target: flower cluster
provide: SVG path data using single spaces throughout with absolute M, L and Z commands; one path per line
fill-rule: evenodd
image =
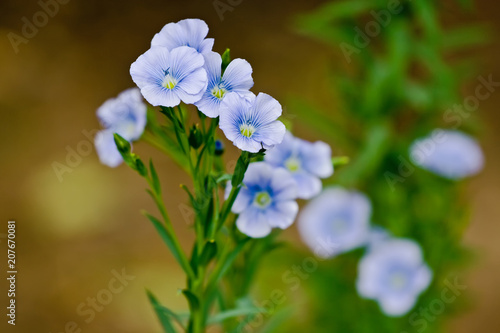
M 123 92 L 116 98 L 108 99 L 97 111 L 97 115 L 102 125 L 105 129 L 98 132 L 95 138 L 95 147 L 101 163 L 111 167 L 115 167 L 122 163 L 123 160 L 114 142 L 113 133 L 117 133 L 130 142 L 140 139 L 146 125 L 146 112 L 147 108 L 142 99 L 140 92 L 136 87 Z
M 282 108 L 278 101 L 268 95 L 261 93 L 256 96 L 248 90 L 253 87 L 252 66 L 244 59 L 233 59 L 224 70 L 221 55 L 212 51 L 214 39 L 207 39 L 208 27 L 204 21 L 197 19 L 187 19 L 174 23 L 169 23 L 153 38 L 150 49 L 143 54 L 131 65 L 130 72 L 133 80 L 141 90 L 145 99 L 153 106 L 175 107 L 182 102 L 195 105 L 200 112 L 211 118 L 220 117 L 220 127 L 230 141 L 243 151 L 256 152 L 263 148 L 268 149 L 282 142 L 286 127 L 276 119 L 282 114 Z
M 310 198 L 320 192 L 322 186 L 319 177 L 329 177 L 333 172 L 333 167 L 330 147 L 325 143 L 321 142 L 311 143 L 294 137 L 291 133 L 287 132 L 282 143 L 267 152 L 263 162 L 251 163 L 243 180 L 243 187 L 238 195 L 232 209 L 233 213 L 239 214 L 236 224 L 239 230 L 251 237 L 266 237 L 273 228 L 287 229 L 294 221 L 298 212 L 298 206 L 295 200 L 299 198 Z M 261 94 L 255 98 L 263 100 L 257 104 L 269 103 L 268 110 L 272 110 L 272 102 L 267 95 Z M 240 138 L 240 144 L 251 144 L 244 141 Z M 314 208 L 312 214 L 317 213 Z M 224 130 L 223 123 L 220 127 Z
M 408 312 L 414 305 L 420 293 L 426 289 L 430 283 L 432 274 L 429 268 L 423 261 L 421 249 L 418 244 L 410 240 L 392 238 L 385 230 L 379 227 L 370 228 L 371 204 L 367 197 L 362 193 L 355 191 L 349 191 L 339 187 L 327 189 L 309 203 L 300 214 L 298 224 L 300 234 L 304 242 L 321 257 L 330 258 L 340 254 L 363 246 L 367 248 L 367 252 L 359 263 L 358 272 L 357 289 L 359 294 L 366 298 L 377 300 L 385 314 L 392 316 L 399 316 Z M 321 253 L 315 250 L 321 245 Z

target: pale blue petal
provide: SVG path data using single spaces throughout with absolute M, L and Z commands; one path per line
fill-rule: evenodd
M 143 133 L 146 123 L 146 114 L 147 108 L 142 99 L 142 96 L 138 88 L 131 88 L 133 89 L 128 89 L 119 94 L 116 98 L 112 98 L 105 102 L 97 111 L 97 115 L 103 127 L 111 130 L 114 132 L 119 134 L 127 140 L 137 140 Z
M 388 297 L 384 297 L 380 299 L 380 305 L 383 312 L 387 315 L 393 317 L 399 317 L 404 315 L 414 307 L 417 300 L 415 296 L 411 294 L 405 295 L 400 295 Z
M 151 44 L 152 47 L 157 46 L 165 47 L 171 50 L 177 47 L 187 45 L 187 37 L 184 31 L 181 26 L 176 23 L 167 23 L 162 29 L 162 30 L 153 37 Z
M 242 188 L 239 192 L 233 204 L 231 211 L 234 213 L 238 214 L 242 212 L 250 206 L 253 200 L 253 193 L 251 193 L 248 189 L 244 188 Z
M 270 234 L 271 230 L 271 227 L 268 220 L 263 212 L 259 209 L 253 208 L 249 208 L 239 215 L 236 221 L 236 225 L 241 232 L 253 238 L 262 238 Z
M 260 126 L 252 137 L 252 139 L 264 145 L 264 148 L 269 149 L 276 145 L 280 144 L 282 141 L 286 132 L 286 126 L 281 122 L 276 120 L 270 123 L 265 124 Z
M 243 182 L 246 187 L 252 187 L 257 186 L 261 188 L 267 188 L 271 184 L 271 180 L 273 176 L 275 170 L 271 166 L 264 162 L 256 162 L 250 164 L 246 172 L 244 177 Z
M 220 117 L 219 128 L 223 131 L 225 135 L 230 141 L 234 141 L 237 137 L 241 136 L 239 127 L 241 123 L 243 123 L 245 115 L 248 111 L 250 107 L 249 102 L 236 93 L 228 93 L 225 97 L 220 107 Z
M 170 23 L 164 26 L 160 33 L 155 35 L 152 41 L 152 46 L 162 46 L 166 47 L 170 50 L 182 46 L 186 46 L 194 48 L 196 51 L 201 53 L 210 51 L 213 45 L 213 39 L 209 40 L 204 40 L 208 33 L 208 27 L 204 21 L 197 19 L 187 19 L 174 23 Z
M 161 85 L 165 76 L 165 72 L 170 66 L 170 53 L 168 49 L 164 47 L 153 47 L 137 58 L 138 59 L 131 65 L 130 72 L 133 80 L 141 90 L 146 85 Z
M 207 72 L 207 76 L 209 85 L 207 86 L 212 87 L 216 84 L 220 83 L 221 79 L 222 64 L 222 60 L 220 54 L 215 52 L 210 52 L 203 55 L 205 60 L 204 67 Z
M 302 199 L 310 199 L 314 197 L 320 193 L 322 188 L 322 184 L 321 180 L 317 177 L 311 174 L 304 171 L 300 171 L 293 173 L 293 177 L 297 183 L 298 193 L 298 197 Z
M 296 141 L 290 132 L 286 132 L 282 142 L 266 152 L 265 161 L 271 164 L 276 167 L 285 167 L 284 163 L 293 153 L 296 149 Z
M 273 190 L 273 199 L 278 201 L 282 201 L 295 200 L 298 194 L 297 191 L 297 186 L 292 174 L 283 168 L 274 168 L 271 183 L 271 187 Z M 267 166 L 270 168 L 272 167 L 269 165 Z
M 316 141 L 318 142 L 312 143 L 306 142 L 303 149 L 301 150 L 303 158 L 303 167 L 309 172 L 321 178 L 326 178 L 331 176 L 334 172 L 333 168 L 332 157 L 331 149 L 329 145 L 320 141 Z
M 220 108 L 221 101 L 208 92 L 205 92 L 205 93 L 199 101 L 195 103 L 195 104 L 199 110 L 201 112 L 207 116 L 207 117 L 214 118 L 219 116 Z
M 180 97 L 174 91 L 166 89 L 160 86 L 156 85 L 148 85 L 141 89 L 141 92 L 145 98 L 151 105 L 156 106 L 161 106 L 172 107 L 176 106 L 180 104 Z
M 114 139 L 113 132 L 109 130 L 104 130 L 97 133 L 95 137 L 95 145 L 98 156 L 101 163 L 110 167 L 116 167 L 121 164 L 123 160 L 115 144 Z
M 221 78 L 221 71 L 222 61 L 221 57 L 218 53 L 214 52 L 211 52 L 204 54 L 205 62 L 204 67 L 207 73 L 208 83 L 207 87 L 204 93 L 199 101 L 195 103 L 199 110 L 207 116 L 213 118 L 219 116 L 219 112 L 221 100 L 212 95 L 212 91 L 214 87 L 220 84 Z
M 266 148 L 258 141 L 256 141 L 251 138 L 244 137 L 243 135 L 239 134 L 238 135 L 233 141 L 234 145 L 240 149 L 240 150 L 247 151 L 252 153 L 256 153 L 260 151 L 262 148 Z
M 225 86 L 229 91 L 233 91 L 248 90 L 252 87 L 254 83 L 252 77 L 252 68 L 250 64 L 245 60 L 241 59 L 233 59 L 227 67 L 224 73 L 222 78 Z
M 178 80 L 176 88 L 181 88 L 187 93 L 193 95 L 198 94 L 206 89 L 207 81 L 207 76 L 206 71 L 202 68 L 204 64 L 204 57 L 191 48 L 183 46 L 184 47 L 179 47 L 171 51 L 169 62 L 171 67 L 170 68 L 173 77 Z
M 283 229 L 290 227 L 293 223 L 297 215 L 299 208 L 297 202 L 293 201 L 281 201 L 274 204 L 266 213 L 271 227 L 275 227 Z
M 212 38 L 205 38 L 200 44 L 200 45 L 197 51 L 203 54 L 207 53 L 212 51 L 214 43 L 214 39 Z
M 259 93 L 256 98 L 252 106 L 250 113 L 250 117 L 257 128 L 258 126 L 268 124 L 276 120 L 282 113 L 282 108 L 279 102 L 275 99 L 267 94 L 263 93 Z
M 348 191 L 339 187 L 325 189 L 320 195 L 309 202 L 300 214 L 298 226 L 300 235 L 303 240 L 314 252 L 319 244 L 331 244 L 330 248 L 322 251 L 327 256 L 332 256 L 339 253 L 349 251 L 366 243 L 368 238 L 370 217 L 371 213 L 369 201 L 361 193 Z
M 459 131 L 443 130 L 438 129 L 426 138 L 416 140 L 410 148 L 410 156 L 415 164 L 434 173 L 446 178 L 457 180 L 477 174 L 482 170 L 484 163 L 484 157 L 481 149 L 478 143 L 471 137 Z
M 178 85 L 174 90 L 181 99 L 181 100 L 187 104 L 192 104 L 199 101 L 203 95 L 206 88 L 207 81 L 206 78 L 206 72 L 203 68 L 199 68 L 193 72 L 182 81 Z M 189 93 L 197 90 L 201 85 L 201 89 L 196 93 Z

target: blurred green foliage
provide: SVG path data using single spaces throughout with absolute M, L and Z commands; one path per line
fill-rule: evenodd
M 337 110 L 324 110 L 313 102 L 294 97 L 289 101 L 290 110 L 324 139 L 352 158 L 350 165 L 339 170 L 329 182 L 362 190 L 371 198 L 373 206 L 372 224 L 386 227 L 394 236 L 414 239 L 421 244 L 427 262 L 434 272 L 433 282 L 412 311 L 400 318 L 391 318 L 384 315 L 375 302 L 360 298 L 355 289 L 358 262 L 364 251 L 359 250 L 319 263 L 318 268 L 301 284 L 310 298 L 308 304 L 295 308 L 296 316 L 290 317 L 279 332 L 403 332 L 442 332 L 445 320 L 463 306 L 466 296 L 458 297 L 437 315 L 423 313 L 437 300 L 441 299 L 446 282 L 461 281 L 461 276 L 456 273 L 471 257 L 460 241 L 468 222 L 468 206 L 460 183 L 446 180 L 416 167 L 409 161 L 409 147 L 413 140 L 438 128 L 449 128 L 457 125 L 446 121 L 445 111 L 462 100 L 459 92 L 462 85 L 476 71 L 471 60 L 456 56 L 457 52 L 485 43 L 488 37 L 486 29 L 474 25 L 443 28 L 440 15 L 444 5 L 438 1 L 346 0 L 327 3 L 313 12 L 297 17 L 295 24 L 299 32 L 330 45 L 336 51 L 328 75 L 332 83 L 332 95 L 341 103 Z M 310 254 L 298 250 L 293 256 L 283 254 L 273 258 L 286 268 L 299 263 Z M 479 123 L 472 117 L 463 120 L 462 131 L 477 131 Z M 472 1 L 459 1 L 455 6 L 468 10 L 473 6 Z

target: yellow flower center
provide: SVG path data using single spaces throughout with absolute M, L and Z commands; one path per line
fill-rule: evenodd
M 296 172 L 300 170 L 301 166 L 300 160 L 295 157 L 292 156 L 285 161 L 285 166 L 291 173 Z
M 255 204 L 261 208 L 264 208 L 270 205 L 272 200 L 268 192 L 264 191 L 257 193 L 254 200 Z
M 177 84 L 178 83 L 176 79 L 174 78 L 169 74 L 168 75 L 168 71 L 165 72 L 167 73 L 163 81 L 162 86 L 167 89 L 171 90 L 174 89 Z
M 223 98 L 227 91 L 226 89 L 218 86 L 215 86 L 212 91 L 212 95 L 219 99 L 219 100 Z
M 240 127 L 240 133 L 244 136 L 248 138 L 249 138 L 253 135 L 255 131 L 255 127 L 249 124 L 242 124 Z
M 397 274 L 393 274 L 390 279 L 390 284 L 396 289 L 400 289 L 404 287 L 406 285 L 407 281 L 406 277 L 403 274 L 399 273 L 395 273 Z

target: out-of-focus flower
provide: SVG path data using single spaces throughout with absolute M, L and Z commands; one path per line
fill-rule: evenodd
M 350 191 L 340 188 L 330 188 L 325 190 L 317 197 L 312 200 L 302 211 L 298 220 L 298 229 L 303 240 L 313 251 L 317 251 L 320 246 L 322 248 L 321 253 L 316 254 L 322 257 L 328 258 L 353 249 L 366 244 L 368 236 L 371 212 L 371 205 L 368 199 L 364 194 L 354 191 Z
M 287 229 L 294 221 L 298 211 L 298 205 L 295 200 L 297 193 L 296 184 L 289 172 L 282 168 L 275 168 L 264 162 L 257 162 L 250 164 L 243 180 L 243 186 L 238 194 L 232 207 L 232 211 L 239 215 L 236 222 L 238 229 L 243 233 L 254 238 L 259 238 L 267 236 L 273 228 Z
M 117 133 L 127 140 L 132 141 L 139 139 L 143 132 L 146 124 L 146 112 L 147 108 L 140 93 L 139 89 L 135 88 L 131 88 L 122 92 L 118 97 L 107 100 L 97 111 L 97 116 L 104 128 L 110 129 L 113 133 Z
M 167 47 L 154 46 L 143 54 L 131 65 L 130 72 L 133 80 L 141 90 L 141 92 L 145 99 L 154 106 L 161 106 L 172 107 L 177 105 L 182 101 L 188 104 L 198 102 L 206 89 L 208 83 L 206 71 L 203 67 L 205 58 L 194 49 L 186 46 L 177 47 L 170 52 Z
M 478 143 L 471 137 L 459 131 L 451 130 L 436 130 L 433 135 L 415 141 L 410 148 L 410 155 L 413 162 L 417 165 L 436 174 L 446 178 L 457 180 L 476 174 L 482 170 L 484 162 L 483 153 Z
M 171 51 L 176 48 L 182 46 L 187 46 L 193 48 L 200 53 L 206 53 L 211 51 L 215 40 L 211 38 L 204 38 L 207 36 L 209 29 L 207 25 L 203 20 L 197 19 L 185 19 L 175 23 L 169 23 L 164 26 L 160 32 L 155 35 L 150 46 L 162 46 L 167 48 Z
M 110 167 L 116 167 L 122 163 L 123 159 L 115 144 L 113 135 L 113 131 L 109 130 L 102 130 L 97 133 L 95 137 L 95 143 L 96 151 L 99 157 L 101 163 Z
M 117 133 L 125 139 L 129 141 L 134 141 L 140 138 L 144 130 L 146 123 L 146 114 L 147 108 L 138 89 L 132 88 L 123 92 L 116 98 L 108 99 L 97 111 L 97 116 L 105 129 L 99 132 L 95 138 L 95 144 L 97 153 L 101 162 L 102 163 L 111 167 L 117 167 L 122 161 L 121 156 L 116 147 L 113 137 L 113 133 Z
M 269 95 L 262 93 L 255 97 L 253 94 L 244 97 L 234 91 L 226 95 L 221 104 L 220 109 L 220 122 L 219 126 L 229 140 L 240 149 L 254 153 L 259 152 L 262 148 L 269 149 L 276 145 L 281 143 L 286 131 L 284 124 L 276 119 L 282 114 L 282 109 L 280 103 Z
M 276 167 L 283 167 L 291 172 L 298 185 L 298 197 L 304 199 L 309 199 L 317 195 L 321 192 L 322 184 L 320 178 L 326 178 L 333 174 L 333 166 L 331 158 L 331 149 L 329 145 L 320 141 L 313 143 L 295 137 L 289 132 L 287 132 L 282 143 L 278 145 L 273 149 L 266 153 L 265 161 Z
M 358 270 L 357 288 L 358 292 L 362 297 L 378 301 L 381 308 L 384 313 L 389 316 L 400 316 L 405 314 L 414 307 L 418 297 L 430 284 L 432 277 L 432 273 L 430 269 L 423 260 L 420 246 L 416 242 L 405 239 L 391 239 L 375 247 L 364 256 L 359 263 Z
M 254 84 L 252 77 L 252 67 L 246 60 L 240 59 L 235 59 L 229 63 L 223 74 L 221 74 L 222 68 L 222 59 L 219 53 L 214 52 L 204 53 L 205 61 L 205 68 L 207 72 L 208 80 L 208 86 L 201 100 L 195 103 L 199 110 L 209 117 L 213 118 L 219 116 L 219 111 L 221 102 L 228 93 L 232 92 L 236 92 L 242 95 L 249 94 L 249 90 Z

